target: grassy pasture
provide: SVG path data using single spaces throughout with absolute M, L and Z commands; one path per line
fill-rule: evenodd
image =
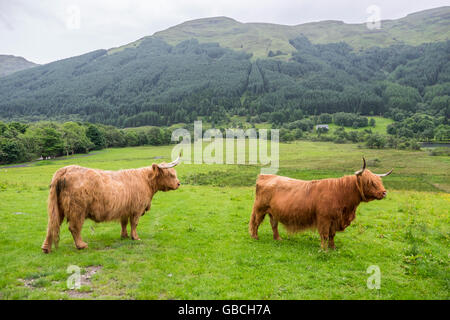
M 371 116 L 367 118 L 370 119 L 375 119 L 375 126 L 373 127 L 369 126 L 361 128 L 355 128 L 357 129 L 352 128 L 344 127 L 346 131 L 350 131 L 352 130 L 359 131 L 363 131 L 367 129 L 370 129 L 373 133 L 377 133 L 385 135 L 387 134 L 387 126 L 392 123 L 393 123 L 393 120 L 391 119 L 386 118 L 377 116 Z M 330 131 L 334 131 L 336 129 L 340 127 L 336 125 L 332 123 L 333 124 L 329 124 Z
M 317 232 L 309 231 L 289 236 L 281 227 L 282 242 L 273 241 L 270 224 L 266 220 L 259 229 L 260 241 L 249 238 L 247 226 L 254 197 L 254 181 L 260 168 L 256 166 L 182 164 L 176 169 L 183 184 L 179 190 L 155 195 L 151 211 L 141 218 L 138 232 L 142 241 L 120 240 L 120 223 L 101 223 L 85 222 L 82 238 L 89 244 L 88 250 L 76 251 L 66 223 L 62 225 L 60 247 L 49 255 L 42 254 L 40 248 L 45 236 L 47 220 L 46 205 L 49 183 L 54 172 L 60 167 L 71 164 L 110 170 L 141 167 L 169 159 L 172 147 L 141 147 L 103 150 L 88 156 L 78 156 L 28 164 L 24 167 L 0 168 L 0 271 L 0 299 L 222 299 L 449 299 L 450 279 L 449 267 L 450 205 L 450 157 L 430 156 L 426 152 L 412 151 L 359 149 L 357 145 L 303 142 L 280 144 L 280 174 L 302 179 L 313 179 L 351 174 L 361 166 L 361 155 L 365 156 L 373 172 L 384 172 L 393 167 L 395 172 L 384 180 L 389 195 L 387 199 L 360 205 L 356 219 L 345 232 L 336 234 L 336 251 L 322 252 Z M 66 271 L 69 265 L 78 265 L 85 276 L 94 265 L 99 269 L 76 291 L 67 289 L 66 282 L 69 275 Z M 369 275 L 366 271 L 371 264 L 379 266 L 381 273 L 381 289 L 369 290 L 366 284 Z

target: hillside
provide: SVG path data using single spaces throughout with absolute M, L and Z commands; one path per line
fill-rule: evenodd
M 194 38 L 202 42 L 216 42 L 224 47 L 236 50 L 241 50 L 253 54 L 255 58 L 267 58 L 270 51 L 275 52 L 279 50 L 287 55 L 280 55 L 279 58 L 287 59 L 289 54 L 293 53 L 295 49 L 288 41 L 300 35 L 306 36 L 314 44 L 323 44 L 342 41 L 348 43 L 353 49 L 358 50 L 366 49 L 375 46 L 385 47 L 396 44 L 420 45 L 427 42 L 444 41 L 450 39 L 450 6 L 446 6 L 410 14 L 403 18 L 395 20 L 381 20 L 381 30 L 371 30 L 367 28 L 365 23 L 355 24 L 347 24 L 341 21 L 325 21 L 302 24 L 293 26 L 265 23 L 242 23 L 227 17 L 216 17 L 189 21 L 156 33 L 152 36 L 159 38 L 173 45 L 187 39 Z
M 321 44 L 317 37 L 285 33 L 290 52 L 284 59 L 262 58 L 257 60 L 252 53 L 228 48 L 225 43 L 209 42 L 193 31 L 203 29 L 202 36 L 211 34 L 210 41 L 217 40 L 214 35 L 221 34 L 224 39 L 239 39 L 240 29 L 234 27 L 237 22 L 227 18 L 211 18 L 174 27 L 165 31 L 173 33 L 178 30 L 199 38 L 185 40 L 175 44 L 175 40 L 163 39 L 164 31 L 122 47 L 109 50 L 99 50 L 30 69 L 0 79 L 0 120 L 84 120 L 126 127 L 150 125 L 169 125 L 180 122 L 189 123 L 199 116 L 207 116 L 209 121 L 218 123 L 233 115 L 255 117 L 254 122 L 286 123 L 301 119 L 306 115 L 341 112 L 358 113 L 364 115 L 386 115 L 400 114 L 402 118 L 416 112 L 425 112 L 431 115 L 449 117 L 450 73 L 450 40 L 416 45 L 400 44 L 357 50 L 337 37 L 333 42 Z M 385 25 L 391 24 L 390 30 L 400 30 L 408 22 L 412 29 L 425 24 L 430 35 L 449 22 L 449 11 L 446 7 L 414 14 L 395 21 L 385 21 Z M 245 30 L 249 28 L 270 28 L 274 30 L 291 30 L 287 25 L 274 28 L 269 24 L 238 24 Z M 279 37 L 280 44 L 272 50 L 273 55 L 287 51 Z M 255 36 L 254 43 L 259 46 L 264 42 Z M 336 22 L 323 22 L 322 25 L 341 24 Z M 348 36 L 356 37 L 357 33 L 349 31 Z M 254 35 L 264 33 L 255 31 Z
M 1 77 L 14 73 L 18 71 L 24 70 L 33 67 L 38 65 L 34 63 L 27 60 L 22 57 L 19 57 L 11 55 L 0 55 L 0 77 Z

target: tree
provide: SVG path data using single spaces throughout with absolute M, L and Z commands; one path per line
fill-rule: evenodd
M 98 128 L 98 127 L 92 124 L 89 124 L 87 128 L 86 135 L 89 139 L 94 145 L 94 150 L 98 150 L 102 149 L 106 147 L 106 141 L 104 133 L 101 132 Z
M 339 143 L 344 143 L 347 139 L 347 135 L 345 129 L 342 127 L 338 127 L 340 128 L 335 129 L 333 133 L 334 139 L 333 137 L 334 142 Z
M 26 160 L 26 151 L 25 147 L 21 141 L 17 139 L 8 139 L 0 138 L 0 163 L 13 163 L 20 162 Z
M 384 148 L 385 144 L 386 146 L 386 141 L 384 137 L 381 135 L 377 133 L 369 135 L 369 136 L 366 141 L 366 143 L 367 147 L 372 148 L 377 148 L 379 149 Z
M 450 139 L 450 126 L 448 125 L 442 125 L 444 124 L 437 126 L 435 133 L 435 139 L 439 141 L 449 141 Z
M 51 157 L 55 157 L 62 154 L 63 144 L 62 138 L 60 133 L 54 128 L 50 127 L 45 127 L 43 130 L 43 137 L 42 135 L 43 145 L 42 154 L 43 158 Z
M 136 132 L 132 130 L 127 130 L 125 134 L 126 145 L 129 146 L 135 146 L 139 145 L 139 138 Z
M 64 148 L 66 155 L 73 154 L 81 152 L 82 153 L 88 153 L 89 149 L 94 147 L 94 145 L 88 138 L 86 134 L 86 128 L 74 122 L 66 122 L 61 126 L 61 130 Z
M 150 145 L 161 145 L 163 141 L 162 138 L 160 129 L 156 127 L 151 127 L 147 134 L 147 138 Z
M 125 134 L 123 130 L 119 130 L 116 128 L 112 126 L 105 126 L 104 128 L 104 132 L 106 143 L 106 147 L 122 147 L 126 146 Z
M 0 121 L 0 136 L 3 136 L 4 132 L 8 129 L 7 125 Z
M 283 113 L 279 111 L 274 111 L 276 112 L 272 112 L 270 116 L 270 121 L 271 123 L 280 125 L 280 124 L 284 123 L 285 118 Z
M 148 138 L 146 134 L 143 130 L 137 132 L 138 140 L 138 145 L 147 145 L 148 143 Z
M 16 122 L 12 122 L 8 124 L 8 128 L 10 129 L 14 129 L 18 132 L 24 134 L 26 130 L 28 127 L 28 125 L 24 123 Z
M 322 113 L 319 117 L 318 119 L 318 123 L 321 124 L 328 124 L 332 123 L 332 115 L 327 113 Z
M 446 95 L 442 96 L 438 96 L 434 97 L 431 103 L 431 106 L 435 113 L 441 115 L 445 115 L 446 117 L 450 117 L 450 97 L 449 95 Z
M 291 131 L 286 129 L 282 128 L 279 133 L 279 138 L 280 142 L 287 142 L 292 141 L 296 138 L 295 137 Z

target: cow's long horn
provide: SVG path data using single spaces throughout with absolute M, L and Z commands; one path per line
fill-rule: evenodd
M 380 177 L 384 177 L 390 175 L 393 171 L 393 170 L 392 168 L 389 172 L 382 174 L 375 174 Z
M 162 169 L 172 168 L 173 167 L 177 165 L 181 162 L 181 153 L 177 158 L 177 159 L 167 164 L 159 164 L 158 166 Z
M 366 167 L 366 161 L 364 157 L 363 158 L 363 166 L 359 171 L 355 172 L 355 175 L 361 175 L 364 171 Z

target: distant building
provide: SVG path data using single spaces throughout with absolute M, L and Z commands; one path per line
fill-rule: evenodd
M 328 131 L 329 130 L 329 126 L 326 124 L 322 124 L 320 125 L 316 125 L 315 130 L 316 128 L 316 132 L 318 129 L 324 129 Z

